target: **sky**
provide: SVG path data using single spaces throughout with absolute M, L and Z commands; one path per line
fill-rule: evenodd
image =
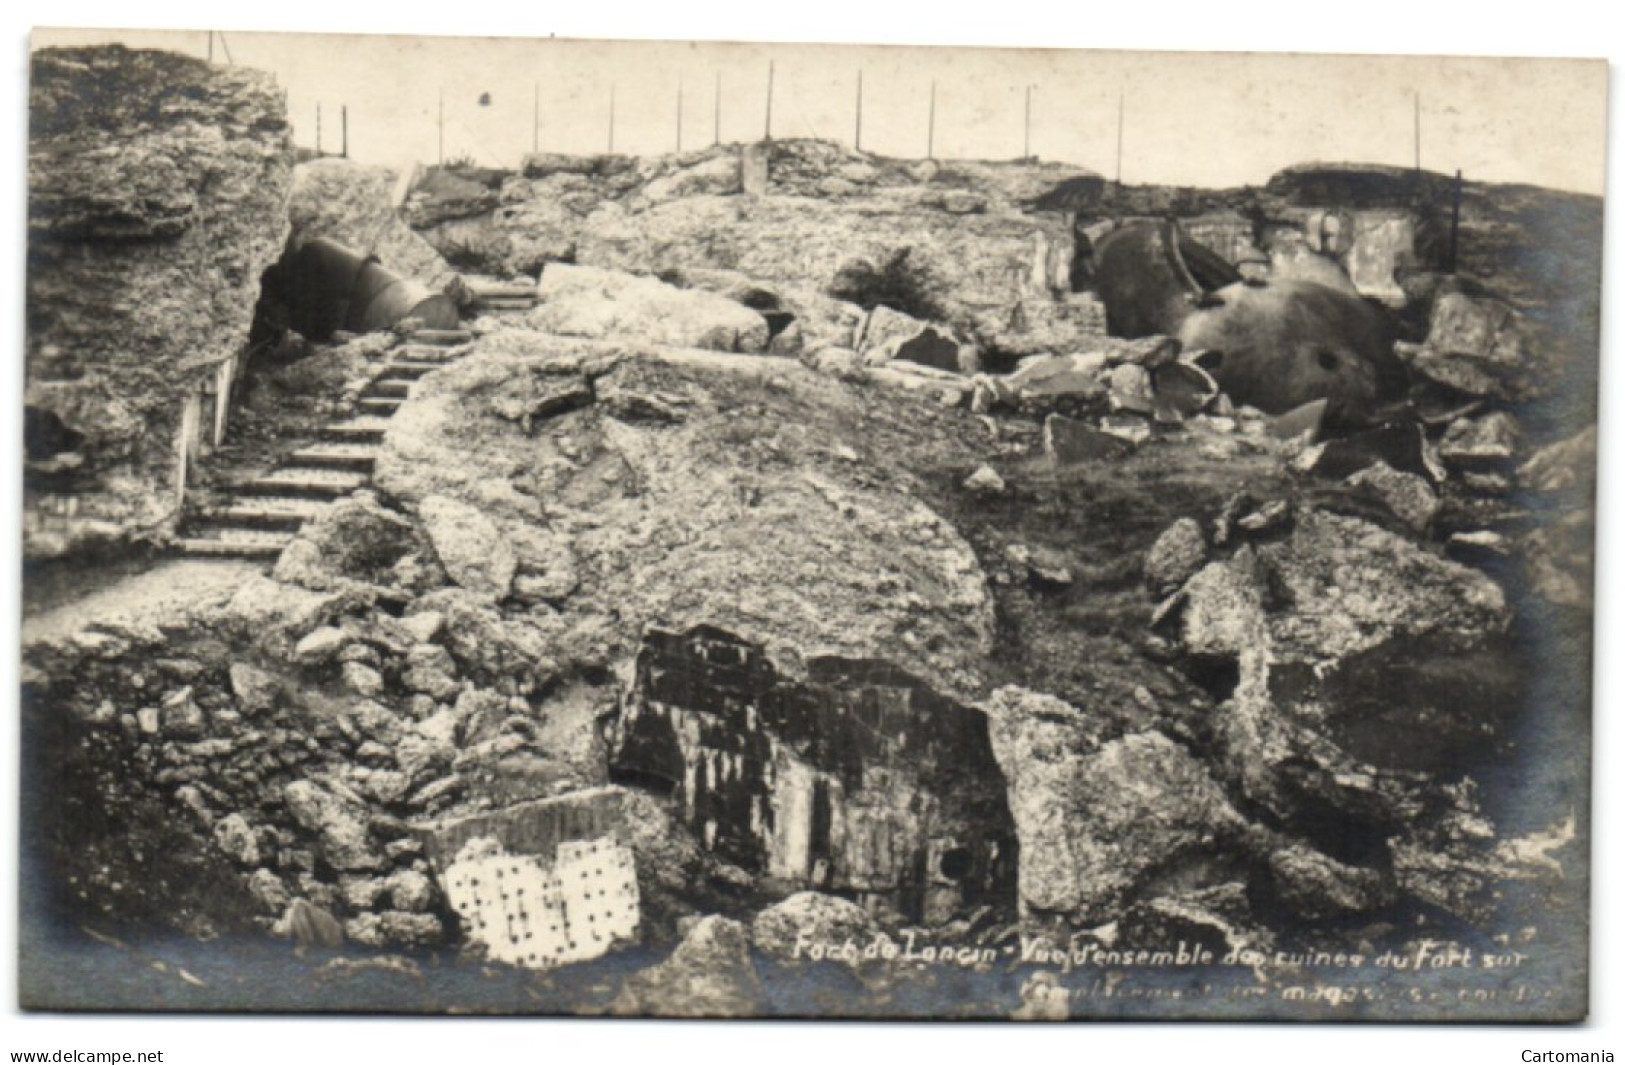
M 888 155 L 995 159 L 1033 154 L 1118 176 L 1119 106 L 1122 119 L 1121 177 L 1126 182 L 1218 186 L 1261 183 L 1282 166 L 1313 160 L 1413 165 L 1419 146 L 1422 166 L 1486 181 L 1521 182 L 1597 194 L 1603 192 L 1606 67 L 1603 62 L 1472 58 L 1219 54 L 1091 50 L 601 41 L 492 37 L 279 34 L 224 31 L 212 44 L 214 59 L 269 70 L 286 89 L 297 143 L 338 151 L 344 109 L 351 158 L 394 165 L 469 157 L 484 165 L 513 167 L 532 146 L 575 154 L 604 151 L 612 144 L 620 152 L 654 154 L 710 143 L 755 140 L 767 129 L 768 83 L 772 77 L 772 136 L 854 140 L 859 76 L 863 79 L 863 148 Z M 112 42 L 210 55 L 209 31 L 80 31 L 36 30 L 33 44 Z

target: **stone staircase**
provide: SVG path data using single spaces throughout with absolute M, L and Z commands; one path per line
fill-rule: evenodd
M 417 380 L 455 358 L 457 347 L 473 339 L 467 330 L 419 330 L 400 346 L 358 400 L 354 416 L 325 425 L 318 439 L 289 454 L 277 469 L 227 486 L 225 502 L 196 508 L 184 519 L 175 547 L 183 556 L 275 559 L 305 523 L 320 514 L 331 502 L 371 483 L 372 469 L 391 417 L 405 400 Z M 505 294 L 500 299 L 519 299 Z

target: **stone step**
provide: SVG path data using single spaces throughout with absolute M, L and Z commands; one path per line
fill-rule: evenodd
M 494 311 L 527 310 L 534 308 L 537 302 L 534 297 L 491 297 L 481 296 L 474 304 L 481 310 Z
M 473 335 L 470 331 L 462 329 L 441 330 L 435 329 L 420 329 L 411 334 L 412 341 L 419 344 L 443 346 L 454 346 L 466 343 L 472 340 Z
M 381 378 L 375 380 L 369 385 L 365 394 L 367 398 L 379 397 L 401 399 L 406 398 L 413 382 L 409 380 Z
M 345 421 L 331 423 L 321 428 L 321 435 L 334 439 L 363 441 L 368 440 L 376 441 L 382 439 L 390 424 L 390 419 L 381 417 L 360 417 Z
M 518 297 L 535 299 L 539 287 L 533 282 L 487 282 L 477 281 L 469 284 L 469 288 L 477 298 L 491 298 Z
M 368 442 L 323 442 L 302 448 L 290 454 L 288 460 L 302 467 L 365 471 L 372 469 L 379 451 L 379 444 Z
M 392 361 L 421 362 L 442 365 L 457 360 L 461 355 L 456 346 L 436 346 L 421 344 L 409 344 L 400 348 L 394 353 Z
M 393 414 L 400 406 L 403 401 L 401 398 L 381 396 L 367 396 L 360 399 L 357 403 L 357 407 L 363 414 L 388 416 Z
M 371 480 L 368 474 L 350 470 L 300 467 L 289 467 L 233 485 L 233 490 L 240 495 L 259 496 L 278 496 L 293 495 L 305 497 L 336 498 L 366 485 Z
M 180 553 L 191 556 L 275 559 L 293 538 L 291 534 L 281 534 L 279 538 L 231 535 L 227 536 L 200 536 L 181 538 L 175 543 Z
M 328 505 L 328 501 L 293 497 L 271 497 L 262 496 L 236 499 L 221 505 L 199 508 L 197 520 L 203 523 L 273 527 L 294 530 L 323 512 Z
M 399 359 L 386 363 L 375 380 L 396 379 L 417 379 L 448 364 L 449 360 L 414 360 Z

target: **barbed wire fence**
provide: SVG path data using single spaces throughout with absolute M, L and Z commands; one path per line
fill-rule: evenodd
M 718 147 L 726 143 L 762 143 L 803 136 L 840 142 L 859 152 L 875 151 L 864 139 L 874 132 L 870 122 L 878 105 L 872 80 L 861 67 L 851 71 L 850 137 L 829 136 L 827 98 L 823 118 L 817 118 L 792 91 L 773 60 L 762 71 L 755 136 L 724 138 L 725 127 L 746 123 L 747 97 L 724 92 L 732 78 L 719 67 L 711 72 L 710 100 L 692 90 L 693 78 L 680 73 L 672 79 L 669 91 L 669 140 L 664 147 L 649 144 L 648 123 L 639 121 L 642 134 L 637 154 L 693 151 L 698 145 Z M 427 119 L 433 128 L 433 156 L 421 161 L 443 166 L 453 162 L 501 168 L 512 167 L 528 154 L 556 151 L 563 154 L 588 155 L 596 153 L 576 121 L 569 137 L 553 140 L 545 115 L 561 105 L 549 102 L 542 81 L 532 81 L 527 122 L 511 121 L 509 133 L 529 133 L 512 146 L 504 146 L 502 135 L 470 119 L 489 103 L 492 92 L 478 94 L 473 105 L 442 88 Z M 339 127 L 336 141 L 331 126 L 334 105 L 325 101 L 314 104 L 310 127 L 301 132 L 296 117 L 296 146 L 314 156 L 350 156 L 350 105 L 338 102 Z M 943 129 L 952 122 L 951 97 L 934 79 L 922 86 L 918 106 L 918 148 L 892 155 L 936 160 Z M 599 98 L 599 151 L 611 154 L 628 150 L 626 102 L 618 81 L 608 81 L 596 90 L 579 95 Z M 1034 160 L 1036 85 L 1020 86 L 1021 159 Z M 709 136 L 696 135 L 695 109 L 709 103 Z M 899 124 L 894 117 L 890 124 L 894 140 Z M 886 102 L 899 109 L 896 99 Z
M 858 66 L 843 75 L 826 72 L 817 93 L 797 93 L 795 75 L 770 58 L 755 72 L 756 87 L 742 71 L 715 67 L 708 78 L 679 70 L 661 90 L 641 79 L 630 98 L 617 79 L 572 86 L 549 94 L 547 81 L 532 79 L 527 95 L 521 89 L 503 94 L 510 103 L 506 122 L 475 120 L 491 104 L 492 91 L 470 94 L 439 89 L 431 114 L 434 155 L 419 161 L 430 165 L 467 164 L 506 170 L 520 166 L 526 154 L 548 152 L 572 155 L 625 152 L 650 155 L 805 136 L 842 143 L 856 151 L 906 159 L 958 158 L 943 139 L 968 121 L 978 120 L 984 144 L 989 129 L 1001 125 L 988 117 L 990 93 L 984 90 L 968 101 L 951 81 L 921 79 L 880 99 L 873 71 Z M 1076 111 L 1046 114 L 1044 86 L 1033 82 L 1008 85 L 1010 146 L 1021 151 L 1003 157 L 1038 163 L 1054 122 L 1067 122 Z M 1134 102 L 1125 88 L 1117 90 L 1113 122 L 1097 107 L 1093 116 L 1096 168 L 1111 185 L 1123 188 L 1134 149 Z M 350 156 L 349 103 L 337 102 L 338 128 L 336 143 L 330 125 L 334 105 L 325 101 L 314 106 L 313 126 L 294 143 L 317 156 Z M 1419 92 L 1409 102 L 1410 162 L 1419 173 L 1423 164 L 1424 107 Z M 209 30 L 205 50 L 212 62 L 217 46 L 230 63 L 230 47 L 223 33 Z M 1077 119 L 1058 131 L 1077 153 Z M 710 104 L 709 139 L 695 111 Z M 885 145 L 877 145 L 875 117 L 883 110 Z M 835 101 L 848 92 L 848 119 L 841 120 Z M 510 102 L 529 97 L 528 115 L 520 115 Z M 567 128 L 554 128 L 558 115 L 573 112 Z M 711 81 L 710 100 L 693 85 Z M 908 127 L 916 122 L 917 139 L 910 151 Z M 598 133 L 591 136 L 591 111 L 597 111 Z M 971 158 L 999 158 L 999 152 L 984 152 Z M 836 133 L 848 121 L 849 137 Z M 664 139 L 656 132 L 661 124 L 668 129 Z

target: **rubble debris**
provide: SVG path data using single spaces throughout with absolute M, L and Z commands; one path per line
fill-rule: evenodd
M 367 871 L 387 868 L 388 863 L 370 838 L 364 804 L 352 798 L 329 789 L 310 779 L 301 779 L 288 784 L 283 791 L 283 798 L 291 815 L 300 826 L 317 835 L 325 859 L 333 868 L 343 871 Z
M 943 327 L 919 320 L 880 304 L 869 311 L 856 333 L 853 346 L 866 365 L 877 366 L 900 360 L 954 373 L 975 374 L 979 368 L 979 357 L 975 348 L 956 339 Z
M 973 971 L 867 967 L 843 946 L 934 940 L 1007 956 L 1056 925 L 1106 949 L 1198 944 L 1216 951 L 1402 941 L 1418 905 L 1489 935 L 1571 869 L 1575 824 L 1511 836 L 1485 816 L 1469 775 L 1522 769 L 1501 757 L 1529 738 L 1507 628 L 1529 603 L 1565 621 L 1589 605 L 1590 515 L 1514 513 L 1513 469 L 1522 441 L 1486 402 L 1422 383 L 1415 422 L 1340 424 L 1326 395 L 1275 418 L 1220 389 L 1206 352 L 1159 332 L 1132 340 L 1098 336 L 1102 303 L 1058 290 L 1099 225 L 1086 218 L 1007 218 L 1000 183 L 1041 181 L 1036 165 L 988 175 L 952 162 L 912 167 L 820 146 L 776 143 L 659 159 L 536 159 L 529 175 L 482 175 L 415 204 L 439 242 L 490 237 L 478 254 L 555 277 L 556 300 L 454 337 L 469 357 L 426 370 L 378 447 L 379 489 L 329 504 L 282 554 L 272 579 L 253 573 L 175 624 L 94 626 L 29 652 L 28 717 L 64 731 L 74 814 L 110 838 L 64 840 L 54 857 L 90 906 L 139 915 L 143 905 L 192 936 L 273 927 L 307 947 L 411 951 L 394 972 L 433 982 L 489 961 L 482 978 L 552 1008 L 683 1015 L 785 1012 L 801 987 L 852 989 L 842 1008 L 906 1012 L 972 985 L 998 1013 L 1070 1015 L 1078 977 L 983 962 Z M 1140 229 L 1182 293 L 1164 311 L 1211 316 L 1244 257 L 1251 297 L 1296 284 L 1259 272 L 1257 248 L 1305 247 L 1341 290 L 1379 287 L 1410 236 L 1402 219 L 1318 206 L 1254 217 L 1217 201 L 1193 224 Z M 923 263 L 944 278 L 938 317 L 808 295 L 854 256 Z M 1588 491 L 1594 433 L 1536 454 L 1516 476 L 1555 508 Z M 900 256 L 859 228 L 815 233 L 830 203 L 879 193 L 920 249 Z M 38 474 L 73 474 L 79 427 L 34 415 Z M 601 265 L 602 290 L 565 292 L 576 255 Z M 345 957 L 316 971 L 318 985 L 368 968 Z M 1100 206 L 1087 182 L 1068 191 L 1068 211 Z M 1474 367 L 1493 358 L 1452 340 L 1449 358 Z M 863 203 L 850 217 L 883 231 L 893 218 Z M 152 810 L 166 835 L 127 831 Z M 565 323 L 595 335 L 565 339 L 541 331 Z M 658 268 L 667 284 L 613 272 Z M 1171 194 L 1123 189 L 1132 204 Z

